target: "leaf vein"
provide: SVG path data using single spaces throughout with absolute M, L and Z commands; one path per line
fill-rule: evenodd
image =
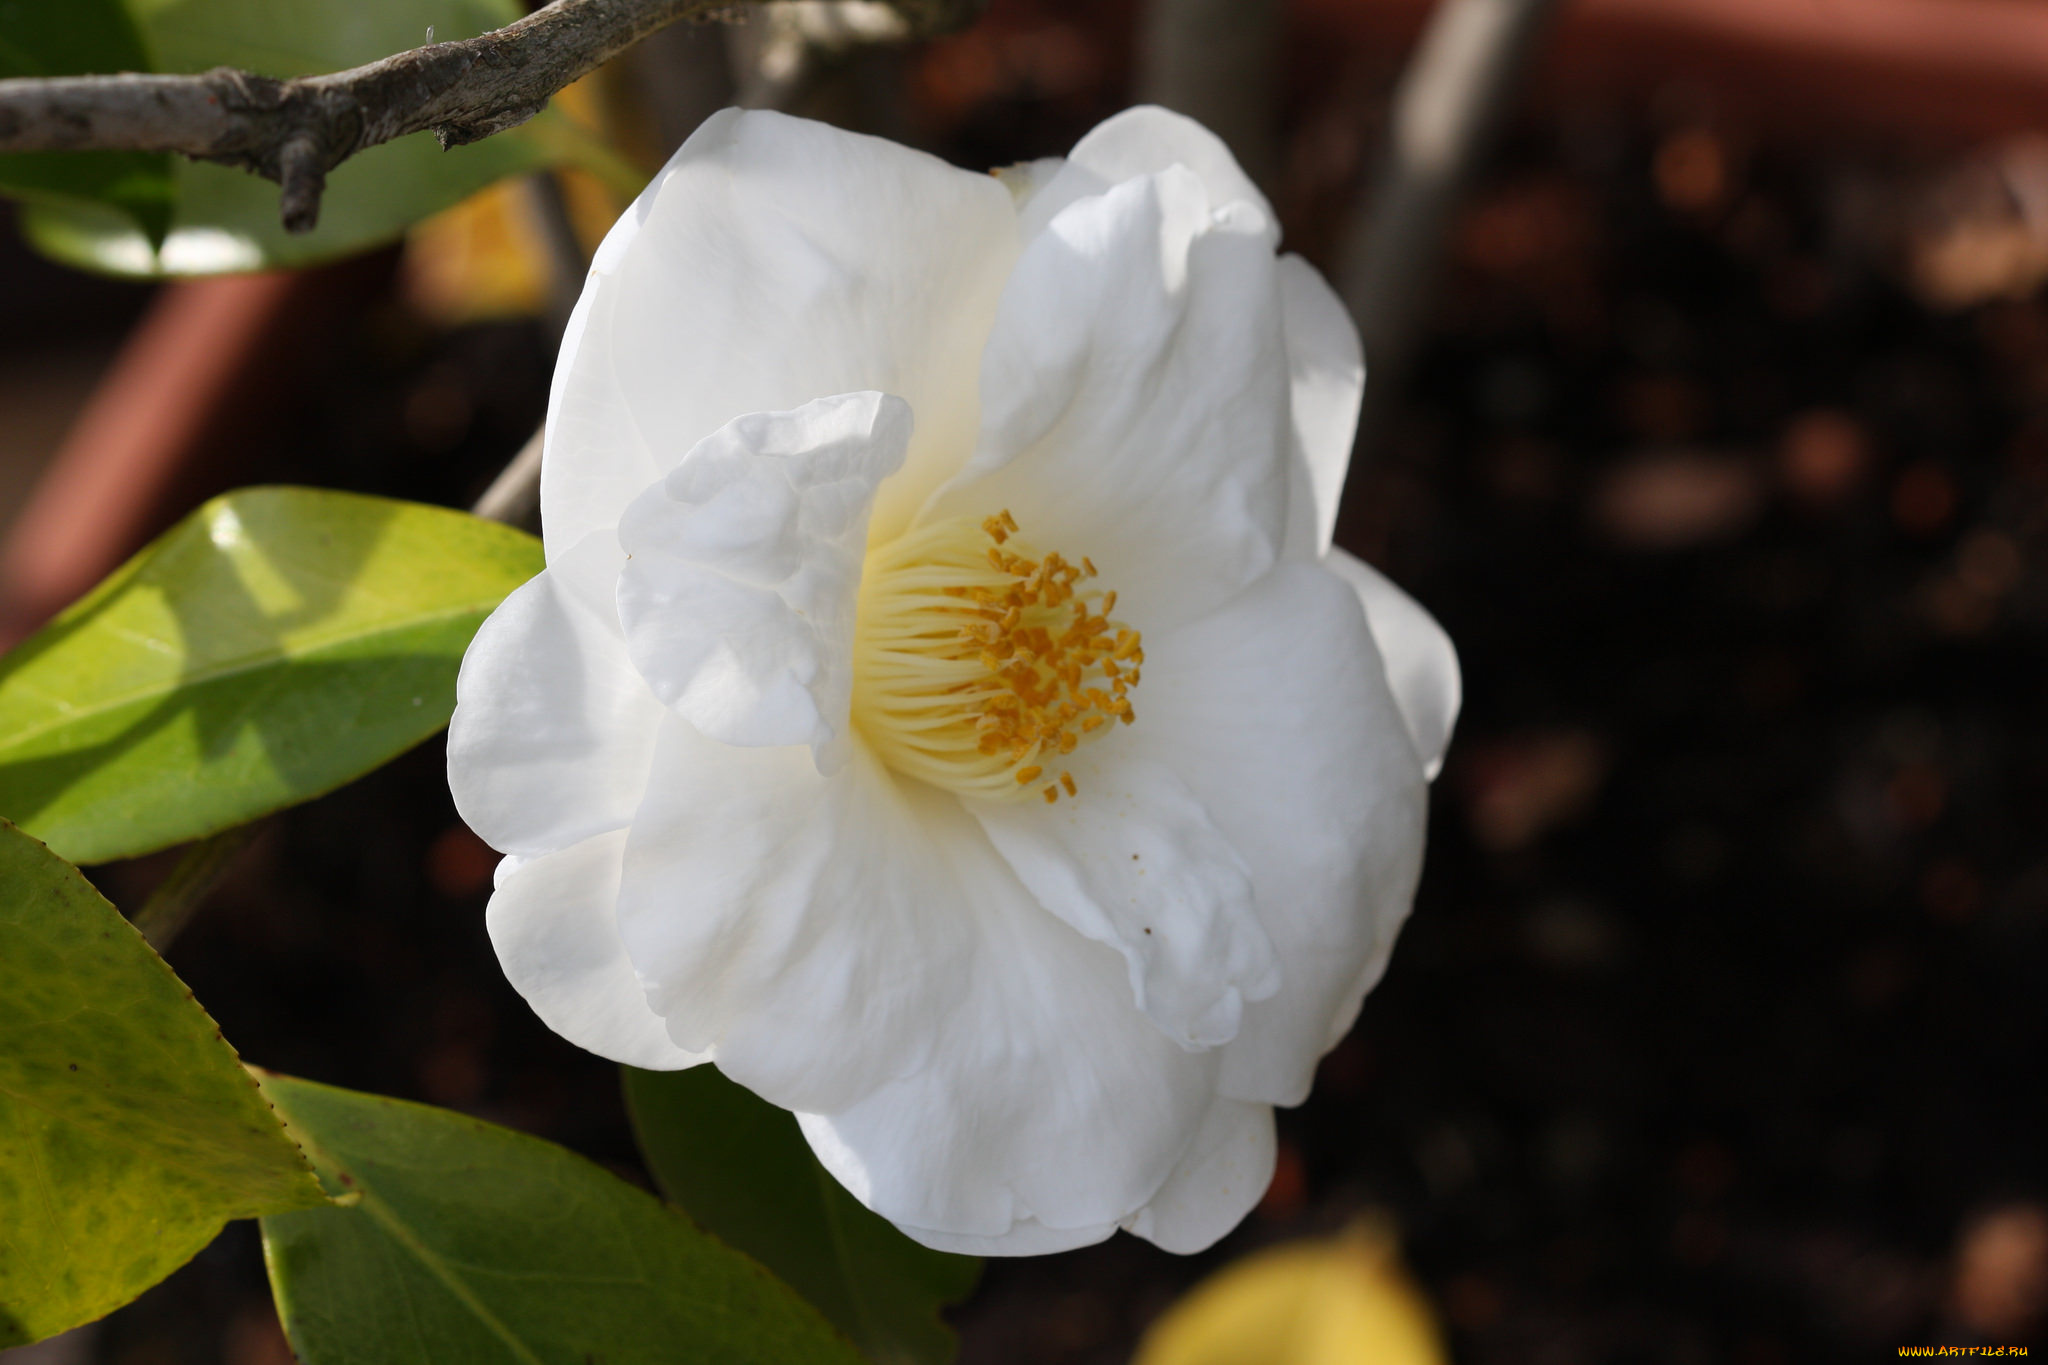
M 434 625 L 489 610 L 493 603 L 473 603 L 439 612 L 419 615 L 403 622 L 353 634 L 344 633 L 318 638 L 291 652 L 244 655 L 217 665 L 203 668 L 165 683 L 154 683 L 83 706 L 74 705 L 64 713 L 0 737 L 0 764 L 5 764 L 7 752 L 19 749 L 57 728 L 85 722 L 136 703 L 169 697 L 180 691 L 235 676 L 312 660 L 318 653 L 336 645 L 366 642 L 421 626 Z M 0 691 L 25 684 L 0 678 Z

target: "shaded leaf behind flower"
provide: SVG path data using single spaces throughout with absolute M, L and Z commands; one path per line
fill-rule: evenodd
M 554 1144 L 449 1111 L 273 1075 L 262 1086 L 344 1206 L 264 1218 L 262 1231 L 273 1292 L 294 1353 L 304 1365 L 453 1365 L 457 1362 L 522 1362 L 526 1365 L 665 1365 L 682 1360 L 727 1365 L 858 1365 L 857 1355 L 823 1318 L 757 1265 L 702 1232 L 660 1201 Z
M 967 1295 L 979 1277 L 980 1260 L 931 1250 L 916 1243 L 853 1198 L 813 1157 L 792 1115 L 762 1100 L 707 1065 L 666 1073 L 622 1067 L 628 1109 L 644 1156 L 662 1191 L 707 1229 L 766 1264 L 851 1336 L 870 1358 L 885 1365 L 942 1365 L 956 1354 L 955 1333 L 939 1319 L 940 1308 Z

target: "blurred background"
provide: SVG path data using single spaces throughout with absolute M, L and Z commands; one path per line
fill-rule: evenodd
M 1481 1365 L 1865 1362 L 1917 1343 L 2043 1345 L 2048 1268 L 2048 302 L 2048 9 L 2029 0 L 1562 0 L 1501 52 L 1496 137 L 1471 140 L 1463 191 L 1400 260 L 1419 288 L 1375 323 L 1370 411 L 1337 534 L 1435 612 L 1461 649 L 1468 700 L 1436 797 L 1424 886 L 1390 971 L 1300 1110 L 1282 1114 L 1279 1174 L 1253 1217 L 1209 1254 L 1181 1260 L 1128 1237 L 1057 1258 L 996 1262 L 955 1317 L 968 1365 L 1129 1361 L 1149 1325 L 1202 1277 L 1263 1247 L 1364 1225 L 1394 1239 L 1453 1360 Z M 211 492 L 283 480 L 466 506 L 528 438 L 542 415 L 566 279 L 620 204 L 574 178 L 506 184 L 415 230 L 406 244 L 305 273 L 138 286 L 65 271 L 0 235 L 0 627 L 15 640 Z M 1426 0 L 995 0 L 973 28 L 923 45 L 877 44 L 820 6 L 741 29 L 671 30 L 570 93 L 574 106 L 654 165 L 707 111 L 740 98 L 887 134 L 976 169 L 1062 152 L 1097 120 L 1144 96 L 1182 105 L 1224 130 L 1276 203 L 1288 240 L 1369 308 L 1400 182 L 1401 83 L 1433 12 Z M 168 955 L 250 1062 L 338 1084 L 444 1104 L 554 1138 L 643 1183 L 611 1067 L 548 1034 L 501 978 L 482 930 L 493 856 L 454 816 L 437 743 L 272 825 Z M 291 1359 L 267 1299 L 253 1226 L 236 1225 L 183 1272 L 96 1328 L 35 1348 L 45 1365 L 276 1365 Z M 175 854 L 94 871 L 117 905 L 137 906 Z

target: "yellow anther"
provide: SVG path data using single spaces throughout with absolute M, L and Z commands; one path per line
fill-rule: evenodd
M 1112 717 L 1129 724 L 1133 715 L 1126 694 L 1137 682 L 1138 633 L 1113 619 L 1115 592 L 1077 586 L 1097 573 L 1086 556 L 1076 565 L 1055 552 L 1040 554 L 1021 541 L 1012 549 L 1001 548 L 1019 531 L 1015 518 L 1006 510 L 977 521 L 965 518 L 926 525 L 872 551 L 864 570 L 855 651 L 853 719 L 879 757 L 902 774 L 963 794 L 990 800 L 1023 793 L 1044 777 L 1041 756 L 1069 754 L 1098 736 Z M 1048 804 L 1078 792 L 1071 772 L 1039 788 Z

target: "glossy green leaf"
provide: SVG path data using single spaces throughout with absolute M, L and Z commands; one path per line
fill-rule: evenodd
M 201 274 L 313 263 L 393 239 L 408 226 L 498 179 L 564 160 L 583 160 L 584 143 L 562 115 L 551 111 L 518 129 L 444 152 L 430 134 L 417 134 L 364 152 L 335 169 L 328 181 L 316 230 L 290 235 L 280 226 L 277 185 L 236 168 L 179 159 L 169 163 L 164 232 L 153 234 L 114 196 L 33 197 L 22 215 L 23 231 L 41 251 L 83 268 L 130 276 Z M 436 41 L 466 38 L 510 23 L 525 11 L 512 0 L 122 0 L 149 55 L 149 70 L 190 73 L 225 64 L 280 78 L 346 69 L 419 45 L 431 30 Z M 61 11 L 73 0 L 0 0 Z M 77 168 L 86 158 L 68 154 L 40 159 Z
M 308 1166 L 211 1020 L 173 973 L 79 872 L 35 840 L 0 821 L 0 1348 L 51 1335 L 106 1314 L 162 1279 L 212 1239 L 227 1220 L 326 1203 Z
M 505 595 L 543 567 L 539 541 L 521 532 L 444 508 L 314 489 L 254 487 L 206 503 L 0 662 L 0 812 L 78 863 L 129 857 L 203 836 L 325 792 L 386 762 L 448 722 L 459 660 L 477 626 Z
M 263 1087 L 334 1193 L 356 1198 L 354 1205 L 264 1219 L 265 1256 L 282 1321 L 301 1365 L 589 1365 L 672 1365 L 676 1362 L 857 1365 L 856 1353 L 817 1313 L 753 1262 L 699 1230 L 677 1211 L 560 1147 L 455 1113 L 280 1077 L 267 1077 Z
M 330 173 L 317 228 L 305 234 L 287 233 L 279 222 L 278 185 L 233 167 L 179 160 L 172 167 L 172 207 L 160 247 L 128 216 L 101 205 L 37 201 L 23 205 L 21 231 L 37 250 L 68 265 L 103 274 L 135 278 L 198 275 L 317 264 L 396 239 L 411 224 L 452 205 L 497 179 L 539 168 L 549 161 L 545 143 L 529 125 L 444 153 L 430 134 L 416 134 L 359 154 Z
M 876 1362 L 933 1365 L 953 1359 L 955 1334 L 939 1318 L 940 1308 L 967 1295 L 979 1276 L 980 1260 L 925 1249 L 859 1203 L 815 1161 L 791 1114 L 754 1096 L 707 1064 L 674 1073 L 622 1068 L 628 1107 L 643 1154 L 661 1189 L 705 1227 L 761 1261 L 817 1306 Z
M 151 62 L 141 36 L 122 0 L 0 0 L 0 77 L 31 77 L 150 69 Z M 43 202 L 111 208 L 150 245 L 161 240 L 168 228 L 173 192 L 171 157 L 160 153 L 99 152 L 75 154 L 0 154 L 0 194 Z

